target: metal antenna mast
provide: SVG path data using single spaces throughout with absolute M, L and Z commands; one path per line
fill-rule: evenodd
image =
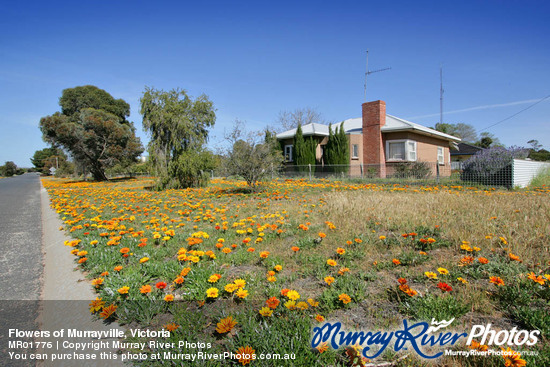
M 443 121 L 443 96 L 444 92 L 442 78 L 442 64 L 440 64 L 440 122 L 442 125 Z
M 367 89 L 367 76 L 373 73 L 384 71 L 391 69 L 391 67 L 369 71 L 368 66 L 368 60 L 369 50 L 367 50 L 366 53 L 366 68 L 365 77 L 364 90 L 364 94 L 365 102 L 367 102 L 366 87 Z

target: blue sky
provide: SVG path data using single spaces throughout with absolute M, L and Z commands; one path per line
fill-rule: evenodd
M 443 65 L 445 94 L 444 105 L 444 122 L 472 124 L 478 131 L 515 113 L 550 94 L 549 2 L 543 1 L 463 1 L 459 2 L 387 1 L 292 2 L 196 1 L 121 1 L 33 1 L 4 3 L 0 21 L 0 163 L 10 160 L 23 167 L 32 166 L 29 159 L 36 150 L 46 147 L 38 127 L 39 118 L 59 111 L 58 100 L 63 89 L 88 84 L 95 85 L 131 104 L 131 117 L 144 144 L 149 140 L 142 130 L 138 101 L 146 85 L 166 90 L 178 87 L 195 96 L 206 93 L 217 108 L 217 122 L 211 133 L 210 146 L 216 146 L 236 118 L 246 121 L 248 129 L 259 129 L 274 122 L 279 112 L 304 107 L 316 108 L 327 120 L 336 122 L 361 115 L 361 105 L 364 101 L 365 50 L 369 49 L 369 66 L 371 70 L 388 67 L 393 69 L 371 75 L 368 81 L 367 100 L 386 100 L 388 113 L 430 127 L 439 121 L 439 64 Z M 536 139 L 550 150 L 550 102 L 550 97 L 532 108 L 488 130 L 507 145 L 526 145 L 527 140 Z

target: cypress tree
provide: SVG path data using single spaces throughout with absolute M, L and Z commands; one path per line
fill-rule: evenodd
M 306 158 L 307 151 L 306 142 L 303 135 L 301 124 L 298 125 L 294 139 L 294 161 L 298 171 L 302 172 L 308 169 L 302 166 L 307 165 L 307 156 Z

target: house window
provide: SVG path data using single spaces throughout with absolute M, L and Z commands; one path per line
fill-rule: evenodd
M 353 144 L 352 147 L 352 158 L 356 158 L 356 160 L 359 156 L 359 145 L 357 144 Z
M 415 141 L 407 140 L 394 140 L 392 141 L 386 141 L 386 147 L 387 161 L 417 161 L 417 145 Z
M 284 149 L 285 161 L 288 162 L 292 162 L 293 160 L 293 145 L 285 145 Z
M 445 164 L 444 157 L 444 148 L 442 147 L 437 147 L 437 160 L 438 164 L 443 165 Z

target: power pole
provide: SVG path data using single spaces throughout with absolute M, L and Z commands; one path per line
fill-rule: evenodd
M 365 75 L 364 90 L 364 94 L 365 102 L 367 102 L 367 96 L 366 92 L 367 88 L 367 76 L 373 73 L 389 70 L 391 69 L 391 67 L 370 71 L 369 72 L 368 65 L 368 60 L 369 50 L 367 50 L 366 53 L 366 70 Z

